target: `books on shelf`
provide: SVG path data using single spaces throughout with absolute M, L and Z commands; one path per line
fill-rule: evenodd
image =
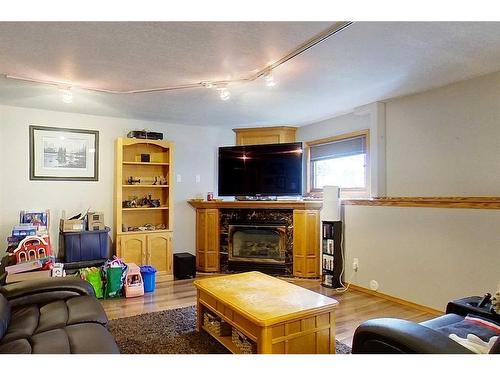
M 333 271 L 334 269 L 334 260 L 333 256 L 331 257 L 323 257 L 323 268 L 324 270 Z

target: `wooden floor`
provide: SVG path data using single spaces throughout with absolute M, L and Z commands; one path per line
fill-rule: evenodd
M 336 299 L 340 302 L 336 312 L 336 339 L 350 346 L 354 332 L 357 326 L 366 320 L 379 317 L 395 317 L 420 322 L 435 317 L 429 314 L 407 306 L 358 291 L 350 290 L 344 293 L 338 293 L 331 289 L 322 287 L 318 281 L 298 279 L 286 279 L 293 283 Z M 165 310 L 194 305 L 196 300 L 196 291 L 190 279 L 158 283 L 155 292 L 139 297 L 127 299 L 125 298 L 101 301 L 109 319 L 115 319 L 137 315 L 145 313 Z

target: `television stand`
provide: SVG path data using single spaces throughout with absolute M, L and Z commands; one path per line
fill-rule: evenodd
M 260 196 L 235 196 L 235 200 L 240 201 L 277 201 L 277 196 L 262 196 L 258 195 Z

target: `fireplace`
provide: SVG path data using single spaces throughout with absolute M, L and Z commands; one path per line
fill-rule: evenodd
M 237 261 L 241 262 L 281 264 L 285 265 L 285 252 L 286 226 L 283 222 L 279 224 L 237 224 L 229 225 L 229 244 L 228 259 L 230 262 Z
M 274 275 L 291 275 L 293 268 L 293 211 L 288 209 L 220 209 L 220 271 L 224 273 L 254 271 L 258 271 Z

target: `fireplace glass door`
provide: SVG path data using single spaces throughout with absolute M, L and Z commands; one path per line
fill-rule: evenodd
M 229 241 L 229 260 L 236 261 L 262 262 L 275 263 L 285 263 L 285 258 L 284 240 L 285 238 L 285 226 L 270 226 L 260 225 L 256 226 L 248 225 L 230 225 L 229 232 L 230 232 Z

